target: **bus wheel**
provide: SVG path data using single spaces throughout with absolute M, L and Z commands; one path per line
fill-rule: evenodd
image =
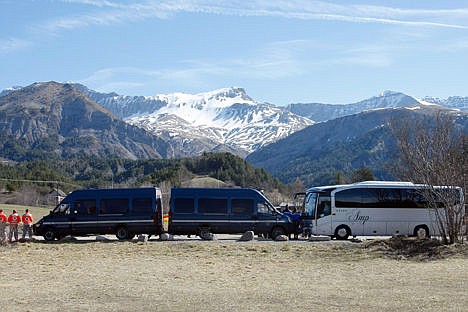
M 54 231 L 51 229 L 47 229 L 44 233 L 44 235 L 43 236 L 46 241 L 51 241 L 55 240 L 57 236 L 56 235 L 55 231 Z
M 271 236 L 273 240 L 276 240 L 277 237 L 281 235 L 286 235 L 286 232 L 283 227 L 277 226 L 273 228 L 271 232 Z
M 429 231 L 427 227 L 428 226 L 422 225 L 418 225 L 420 226 L 416 226 L 414 230 L 414 236 L 418 237 L 420 239 L 426 239 L 430 237 L 429 235 Z
M 116 237 L 120 240 L 126 240 L 131 238 L 131 235 L 128 230 L 125 226 L 122 226 L 118 228 L 116 232 Z
M 209 228 L 205 227 L 199 229 L 199 237 L 204 240 L 213 240 L 213 234 L 211 233 Z
M 335 233 L 334 235 L 337 240 L 346 240 L 351 235 L 351 231 L 348 226 L 344 225 L 341 225 L 336 228 Z

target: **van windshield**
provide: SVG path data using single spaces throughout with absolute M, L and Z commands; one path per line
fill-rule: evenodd
M 56 206 L 56 207 L 52 212 L 52 214 L 64 214 L 68 213 L 70 205 L 67 203 L 60 203 L 60 204 Z

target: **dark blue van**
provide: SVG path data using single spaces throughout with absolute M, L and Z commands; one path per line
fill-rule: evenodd
M 119 240 L 131 239 L 137 234 L 160 235 L 163 231 L 163 209 L 160 189 L 155 187 L 145 188 L 107 189 L 94 189 L 78 190 L 71 193 L 48 215 L 40 219 L 33 227 L 35 235 L 42 235 L 46 241 L 51 241 L 68 235 L 77 236 L 115 234 Z
M 169 233 L 176 235 L 198 235 L 203 239 L 210 239 L 212 234 L 236 234 L 251 230 L 258 235 L 270 236 L 274 239 L 279 235 L 289 235 L 294 232 L 294 225 L 289 218 L 277 210 L 262 193 L 254 189 L 244 188 L 172 188 L 171 193 L 169 219 Z

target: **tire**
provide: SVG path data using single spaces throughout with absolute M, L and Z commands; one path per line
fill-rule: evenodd
M 414 232 L 414 236 L 418 237 L 420 239 L 426 239 L 430 238 L 429 231 L 428 227 L 425 225 L 419 225 L 415 227 Z
M 334 237 L 338 240 L 347 240 L 350 235 L 351 235 L 351 231 L 349 227 L 345 225 L 339 225 L 335 230 L 335 232 Z
M 204 240 L 211 240 L 213 239 L 213 235 L 210 231 L 210 229 L 205 227 L 206 228 L 200 228 L 199 231 L 199 237 Z
M 286 232 L 284 228 L 279 226 L 275 226 L 271 231 L 271 238 L 274 240 L 276 240 L 277 237 L 281 235 L 286 235 Z
M 46 229 L 46 230 L 43 235 L 44 239 L 47 241 L 54 241 L 57 237 L 57 235 L 54 230 L 50 229 Z
M 134 234 L 133 237 L 131 234 L 125 226 L 120 226 L 122 227 L 118 227 L 116 231 L 116 237 L 120 240 L 127 240 L 133 238 Z

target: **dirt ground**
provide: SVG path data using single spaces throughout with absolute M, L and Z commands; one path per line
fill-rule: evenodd
M 0 245 L 1 311 L 468 311 L 468 250 L 467 246 L 458 246 L 435 257 L 426 259 L 389 256 L 388 244 L 371 243 L 290 241 L 286 242 L 261 241 L 241 242 L 234 240 L 203 241 L 195 240 L 132 242 L 81 240 L 50 243 L 42 241 Z

